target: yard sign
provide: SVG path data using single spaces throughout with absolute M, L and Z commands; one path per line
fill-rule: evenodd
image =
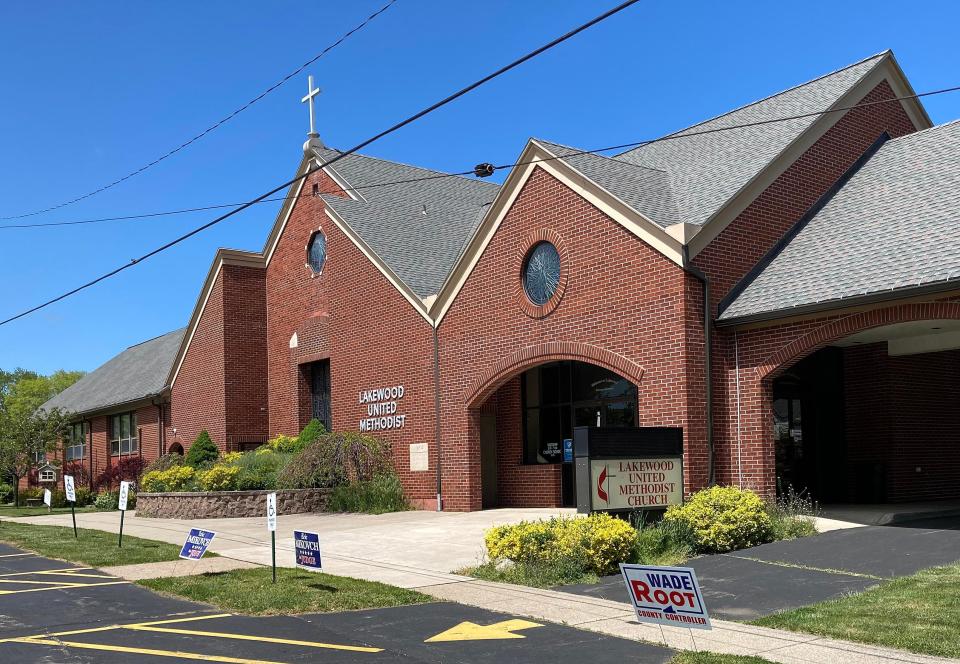
M 181 550 L 179 557 L 183 559 L 194 560 L 198 560 L 202 557 L 215 536 L 215 532 L 198 529 L 191 529 Z
M 51 507 L 52 501 L 52 495 L 49 489 L 45 489 L 44 494 L 43 501 L 46 506 Z
M 299 531 L 294 531 L 294 542 L 296 558 L 296 567 L 313 571 L 321 571 L 322 565 L 318 533 Z
M 701 629 L 711 629 L 710 621 L 694 570 L 690 568 L 649 566 L 621 564 L 621 570 L 631 602 L 635 609 L 637 620 L 641 622 L 650 622 L 663 625 Z

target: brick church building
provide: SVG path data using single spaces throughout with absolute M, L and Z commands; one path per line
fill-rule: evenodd
M 186 327 L 128 349 L 49 402 L 79 416 L 68 454 L 97 472 L 127 454 L 149 458 L 186 447 L 203 428 L 223 450 L 247 450 L 278 434 L 294 434 L 314 416 L 334 430 L 367 431 L 390 442 L 395 466 L 412 501 L 426 509 L 473 510 L 495 506 L 552 506 L 572 503 L 573 482 L 557 446 L 577 425 L 682 427 L 686 492 L 717 482 L 752 488 L 770 496 L 789 484 L 824 502 L 899 502 L 960 497 L 960 172 L 960 123 L 933 126 L 919 100 L 885 101 L 914 94 L 891 52 L 885 52 L 635 149 L 608 158 L 531 138 L 502 186 L 355 154 L 318 169 L 338 153 L 312 134 L 296 172 L 314 171 L 292 188 L 261 251 L 218 250 Z

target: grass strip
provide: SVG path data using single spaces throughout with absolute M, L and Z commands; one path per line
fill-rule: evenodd
M 70 507 L 49 509 L 45 506 L 35 507 L 27 507 L 25 506 L 15 507 L 11 505 L 0 505 L 0 519 L 11 518 L 41 516 L 70 514 Z M 74 508 L 77 514 L 91 512 L 103 511 L 91 505 L 88 506 Z
M 863 592 L 758 619 L 752 624 L 809 633 L 906 650 L 918 653 L 947 657 L 960 657 L 960 563 L 947 566 L 930 568 L 913 575 L 899 578 Z
M 670 660 L 669 664 L 772 664 L 769 660 L 763 659 L 758 657 L 701 652 L 684 652 L 679 654 Z
M 433 602 L 433 598 L 418 592 L 375 582 L 287 568 L 277 568 L 277 584 L 272 583 L 272 572 L 269 566 L 181 577 L 173 577 L 141 580 L 139 584 L 156 591 L 214 605 L 225 611 L 254 615 L 271 615 L 330 612 L 397 606 Z
M 79 538 L 75 538 L 72 527 L 38 525 L 0 521 L 0 541 L 18 547 L 32 551 L 44 556 L 96 567 L 100 567 L 177 560 L 180 546 L 124 535 L 122 548 L 118 548 L 118 536 L 114 533 L 89 529 L 78 529 Z

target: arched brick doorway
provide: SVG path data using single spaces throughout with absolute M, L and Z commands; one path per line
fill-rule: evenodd
M 960 374 L 960 302 L 942 302 L 905 304 L 739 333 L 737 339 L 740 364 L 736 369 L 739 382 L 736 438 L 728 448 L 731 458 L 743 458 L 738 472 L 729 475 L 771 496 L 788 485 L 810 490 L 819 501 L 872 503 L 922 501 L 960 498 L 960 409 L 955 408 L 960 395 L 955 376 Z M 775 346 L 770 339 L 785 339 Z
M 482 504 L 485 508 L 498 506 L 527 507 L 572 506 L 574 501 L 572 465 L 562 463 L 562 440 L 572 437 L 572 427 L 584 425 L 634 426 L 638 424 L 638 385 L 643 372 L 639 366 L 623 358 L 594 347 L 577 344 L 545 344 L 524 349 L 491 367 L 474 383 L 470 392 L 469 411 L 479 444 Z

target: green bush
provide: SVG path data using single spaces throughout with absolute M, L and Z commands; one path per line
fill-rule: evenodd
M 75 489 L 76 507 L 80 507 L 90 505 L 93 499 L 92 493 L 89 487 L 76 487 Z
M 194 487 L 196 473 L 193 468 L 185 465 L 172 467 L 164 471 L 154 471 L 144 474 L 139 485 L 141 490 L 148 493 L 159 492 L 171 492 L 188 491 Z
M 170 454 L 162 455 L 147 465 L 144 472 L 160 471 L 164 471 L 174 467 L 178 467 L 184 464 L 184 456 L 176 453 L 172 453 Z
M 680 522 L 686 525 L 693 534 L 695 549 L 701 553 L 721 553 L 754 546 L 770 541 L 772 537 L 770 518 L 763 500 L 754 492 L 733 487 L 714 486 L 694 493 L 686 504 L 669 507 L 664 517 L 665 522 Z
M 293 454 L 280 453 L 262 447 L 253 452 L 244 453 L 231 463 L 239 469 L 236 485 L 237 490 L 273 489 L 277 488 L 277 475 L 289 462 L 293 458 Z
M 5 483 L 0 483 L 0 503 L 7 503 L 12 502 L 13 498 L 13 485 Z
M 676 565 L 681 563 L 691 556 L 695 548 L 695 538 L 693 533 L 685 522 L 679 521 L 662 521 L 656 524 L 642 525 L 639 529 L 635 559 L 637 563 L 656 565 Z
M 112 492 L 107 491 L 98 493 L 93 503 L 95 508 L 99 510 L 112 510 L 117 508 L 118 504 L 118 495 Z
M 771 531 L 772 539 L 776 541 L 809 536 L 817 533 L 814 519 L 819 513 L 818 505 L 804 492 L 799 493 L 794 490 L 792 486 L 788 486 L 786 492 L 778 496 L 775 501 L 768 503 L 767 510 L 771 523 Z
M 387 473 L 368 480 L 357 481 L 349 484 L 336 487 L 330 495 L 327 505 L 327 511 L 336 512 L 359 512 L 373 514 L 402 511 L 411 509 L 410 505 L 404 494 L 400 479 L 394 473 Z
M 219 450 L 210 437 L 207 431 L 203 429 L 197 437 L 187 453 L 183 463 L 195 469 L 214 463 L 219 458 Z
M 485 539 L 488 555 L 494 561 L 508 560 L 525 565 L 558 565 L 600 575 L 609 574 L 616 570 L 620 562 L 636 562 L 638 532 L 627 522 L 605 513 L 595 513 L 588 517 L 556 518 L 545 521 L 526 522 L 496 527 L 486 532 Z
M 320 421 L 316 419 L 312 419 L 304 429 L 299 434 L 297 440 L 297 449 L 288 451 L 300 452 L 315 441 L 321 436 L 327 433 L 326 429 Z
M 197 480 L 201 489 L 205 491 L 228 491 L 236 489 L 239 470 L 236 466 L 229 465 L 218 464 L 208 470 L 197 473 Z
M 285 489 L 340 487 L 351 481 L 367 481 L 392 472 L 389 457 L 389 448 L 384 442 L 372 436 L 352 432 L 323 434 L 296 456 L 277 476 L 277 487 Z

